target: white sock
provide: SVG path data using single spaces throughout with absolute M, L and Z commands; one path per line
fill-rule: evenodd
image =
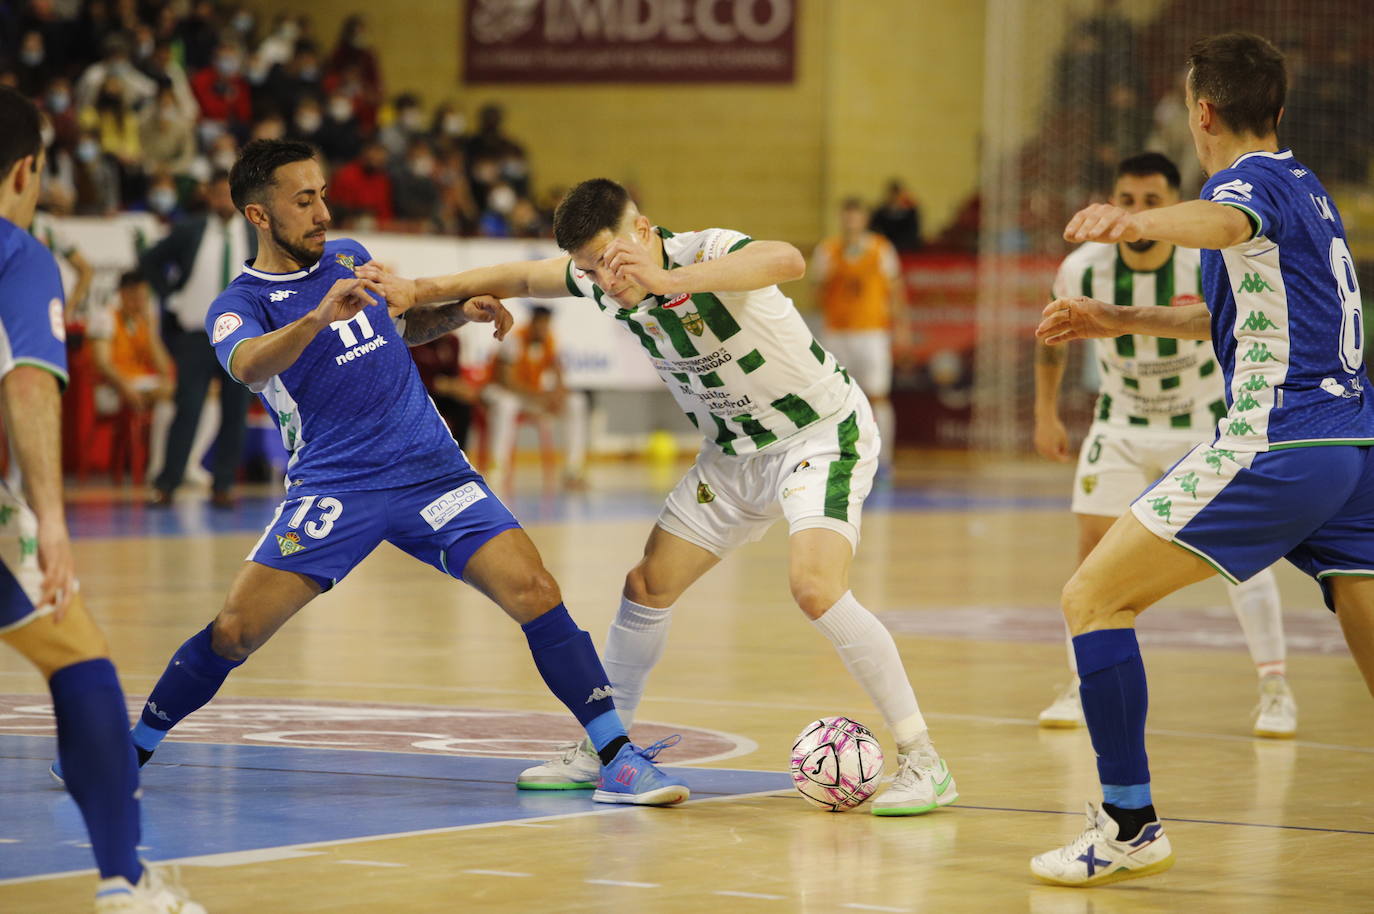
M 1271 674 L 1286 674 L 1286 648 L 1279 595 L 1275 576 L 1271 569 L 1266 569 L 1241 584 L 1228 586 L 1228 596 L 1241 625 L 1254 663 L 1260 676 Z
M 880 464 L 891 467 L 895 452 L 895 410 L 890 400 L 883 400 L 871 404 L 881 441 L 880 456 Z
M 864 607 L 848 591 L 815 622 L 815 626 L 833 643 L 850 674 L 861 684 L 884 718 L 902 753 L 929 747 L 927 727 L 891 634 L 876 616 Z
M 615 708 L 628 732 L 641 699 L 649 672 L 662 656 L 669 632 L 672 607 L 660 609 L 642 606 L 623 597 L 618 613 L 609 629 L 602 660 L 614 691 Z

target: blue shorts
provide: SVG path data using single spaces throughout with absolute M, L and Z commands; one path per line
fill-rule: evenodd
M 302 487 L 279 505 L 263 536 L 245 558 L 266 566 L 305 575 L 327 590 L 339 581 L 384 540 L 453 577 L 461 579 L 467 562 L 480 547 L 503 531 L 520 527 L 518 522 L 477 473 L 467 470 L 432 481 L 400 488 L 330 494 L 327 485 Z
M 1132 512 L 1150 531 L 1197 554 L 1231 582 L 1243 581 L 1283 557 L 1321 583 L 1328 607 L 1333 608 L 1327 579 L 1336 575 L 1374 576 L 1374 448 L 1338 445 L 1301 447 L 1260 453 L 1233 451 L 1203 443 L 1192 450 L 1133 503 Z
M 36 599 L 11 571 L 4 561 L 0 561 L 0 634 L 27 624 L 39 616 L 52 612 L 51 606 L 45 607 L 44 612 L 40 612 L 33 601 Z

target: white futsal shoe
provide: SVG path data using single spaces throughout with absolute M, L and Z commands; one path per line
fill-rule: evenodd
M 181 887 L 169 882 L 153 868 L 145 864 L 143 874 L 137 885 L 130 884 L 123 876 L 101 880 L 98 884 L 95 902 L 95 914 L 208 914 L 205 907 L 189 899 Z
M 1079 690 L 1080 682 L 1076 676 L 1063 691 L 1059 693 L 1052 703 L 1039 714 L 1038 719 L 1040 727 L 1054 729 L 1072 729 L 1085 725 Z
M 889 788 L 873 802 L 872 814 L 879 816 L 908 816 L 919 815 L 953 803 L 958 797 L 954 780 L 944 761 L 924 752 L 919 755 L 911 754 L 899 754 L 897 771 Z
M 1258 737 L 1281 739 L 1289 739 L 1294 737 L 1297 727 L 1297 704 L 1285 676 L 1277 673 L 1262 677 L 1259 688 L 1259 701 L 1255 711 L 1256 717 L 1252 733 Z
M 1117 841 L 1118 824 L 1105 812 L 1089 801 L 1086 805 L 1086 829 L 1076 840 L 1065 846 L 1032 858 L 1030 865 L 1033 876 L 1043 882 L 1061 886 L 1089 887 L 1149 876 L 1169 869 L 1174 864 L 1174 856 L 1168 839 L 1158 821 L 1145 825 L 1133 840 Z
M 537 790 L 564 790 L 595 789 L 601 772 L 601 761 L 585 737 L 582 741 L 561 746 L 559 755 L 541 764 L 522 771 L 518 776 L 516 785 L 518 789 Z

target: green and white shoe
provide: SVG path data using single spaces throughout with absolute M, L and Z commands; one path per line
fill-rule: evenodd
M 517 778 L 516 786 L 520 789 L 531 790 L 590 790 L 596 788 L 601 769 L 601 761 L 586 738 L 578 742 L 560 746 L 560 755 L 542 764 L 523 770 Z
M 872 814 L 879 816 L 908 816 L 924 814 L 940 807 L 952 804 L 959 797 L 954 780 L 944 761 L 923 752 L 920 756 L 905 754 L 898 754 L 898 768 L 890 787 L 873 802 Z

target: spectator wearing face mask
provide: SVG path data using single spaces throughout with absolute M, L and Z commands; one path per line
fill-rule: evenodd
M 93 129 L 83 129 L 74 150 L 74 182 L 76 190 L 75 214 L 107 216 L 116 212 L 120 204 L 119 174 L 113 160 L 102 151 L 99 133 Z
M 487 237 L 510 237 L 512 233 L 511 217 L 519 198 L 516 192 L 509 184 L 498 182 L 490 190 L 487 196 L 487 204 L 483 211 L 479 225 L 480 234 Z
M 287 63 L 295 53 L 296 44 L 301 34 L 299 18 L 288 14 L 278 14 L 273 23 L 270 31 L 253 53 L 247 76 L 250 82 L 256 86 L 263 85 L 274 69 Z
M 394 214 L 397 219 L 421 224 L 424 231 L 441 227 L 440 205 L 441 201 L 440 187 L 435 180 L 436 163 L 431 147 L 425 138 L 417 138 L 412 140 L 400 165 L 392 171 L 392 190 Z
M 323 121 L 317 132 L 317 144 L 329 162 L 336 164 L 354 159 L 362 148 L 363 131 L 359 120 L 354 114 L 353 104 L 346 95 L 333 95 L 324 108 Z
M 366 217 L 383 226 L 392 219 L 394 212 L 391 182 L 386 170 L 387 156 L 385 148 L 374 140 L 366 144 L 358 158 L 339 168 L 332 177 L 330 201 L 336 217 L 355 222 L 360 218 Z
M 15 60 L 15 71 L 18 78 L 18 89 L 27 96 L 37 96 L 48 83 L 54 71 L 46 51 L 43 33 L 37 30 L 27 30 L 21 37 Z
M 213 0 L 194 0 L 190 14 L 179 23 L 176 34 L 183 47 L 185 65 L 190 72 L 196 72 L 212 63 L 222 22 Z
M 157 215 L 164 224 L 170 224 L 179 220 L 184 214 L 180 204 L 176 181 L 172 174 L 162 171 L 151 175 L 145 203 L 147 210 Z
M 242 53 L 238 45 L 232 41 L 221 41 L 215 50 L 212 64 L 196 72 L 191 79 L 192 89 L 200 106 L 202 118 L 232 132 L 245 133 L 252 119 L 252 104 L 250 87 L 242 75 Z
M 403 93 L 394 100 L 391 121 L 379 131 L 378 138 L 392 158 L 398 160 L 404 158 L 413 141 L 425 135 L 425 116 L 418 97 L 411 93 Z
M 127 103 L 124 94 L 124 83 L 112 73 L 102 86 L 93 107 L 82 110 L 78 115 L 82 126 L 96 131 L 102 151 L 117 166 L 120 201 L 125 205 L 141 198 L 145 187 L 142 159 L 142 150 L 138 118 Z
M 270 99 L 289 120 L 295 116 L 300 105 L 306 98 L 318 98 L 322 96 L 321 73 L 316 46 L 312 41 L 302 39 L 295 43 L 293 52 L 289 59 L 272 67 L 261 89 L 263 99 Z
M 473 168 L 474 191 L 483 202 L 485 187 L 491 187 L 499 180 L 511 185 L 519 195 L 527 192 L 528 171 L 525 153 L 522 146 L 504 132 L 504 110 L 498 105 L 489 102 L 480 109 L 478 128 L 466 141 L 466 153 Z M 476 172 L 479 164 L 494 167 L 496 173 L 479 177 Z
M 65 77 L 57 76 L 51 80 L 40 101 L 40 108 L 48 117 L 55 135 L 55 144 L 69 150 L 74 147 L 79 137 L 80 128 L 73 99 L 70 83 Z
M 288 125 L 287 134 L 288 138 L 305 141 L 323 149 L 320 134 L 324 124 L 324 117 L 318 98 L 307 96 L 300 100 Z
M 103 90 L 111 76 L 121 82 L 123 98 L 132 109 L 155 97 L 157 86 L 154 81 L 136 69 L 130 60 L 128 37 L 122 31 L 107 35 L 103 43 L 103 56 L 101 60 L 89 66 L 82 74 L 75 87 L 74 100 L 78 109 L 94 107 L 98 96 Z
M 44 62 L 53 74 L 66 73 L 71 59 L 70 54 L 77 42 L 76 22 L 58 15 L 52 0 L 31 0 L 26 4 L 9 4 L 25 7 L 18 19 L 18 26 L 14 34 L 23 35 L 28 32 L 36 32 L 40 35 L 44 51 Z M 87 54 L 82 59 L 87 62 L 97 56 L 99 46 L 93 46 L 94 53 Z
M 480 213 L 472 194 L 463 153 L 458 146 L 438 146 L 435 179 L 440 191 L 440 220 L 443 231 L 463 235 L 470 235 L 475 233 Z
M 445 102 L 437 107 L 432 118 L 429 131 L 430 138 L 440 149 L 455 144 L 464 145 L 467 122 L 466 116 L 454 102 Z
M 187 175 L 196 156 L 196 139 L 192 120 L 186 116 L 177 100 L 175 91 L 167 84 L 159 92 L 154 104 L 145 108 L 141 118 L 140 131 L 144 164 L 149 171 L 164 171 L 174 175 Z
M 193 123 L 200 117 L 200 108 L 193 92 L 185 69 L 175 58 L 173 43 L 164 39 L 160 39 L 155 42 L 151 56 L 143 67 L 143 71 L 157 82 L 160 94 L 162 87 L 170 87 L 175 101 L 183 117 Z
M 376 55 L 373 51 L 365 17 L 359 13 L 346 17 L 341 26 L 338 39 L 326 65 L 326 72 L 332 77 L 337 78 L 352 70 L 360 86 L 374 105 L 382 96 L 382 83 L 380 66 Z

